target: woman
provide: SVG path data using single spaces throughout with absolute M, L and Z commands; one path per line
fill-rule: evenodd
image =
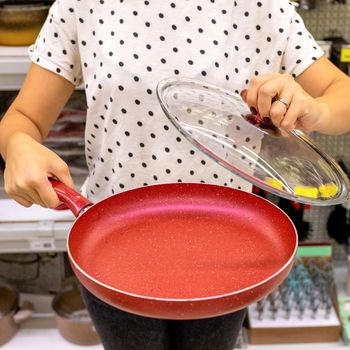
M 150 184 L 182 181 L 211 183 L 250 191 L 251 185 L 233 175 L 200 153 L 170 125 L 160 108 L 155 92 L 156 84 L 160 79 L 171 76 L 185 76 L 209 82 L 242 94 L 247 104 L 264 116 L 270 116 L 276 125 L 287 130 L 297 128 L 307 131 L 316 130 L 323 133 L 336 134 L 350 130 L 350 85 L 349 78 L 329 62 L 318 45 L 305 28 L 301 19 L 287 0 L 243 1 L 214 0 L 201 2 L 183 0 L 163 1 L 147 0 L 140 2 L 101 0 L 57 0 L 52 7 L 47 20 L 36 42 L 28 51 L 33 62 L 21 90 L 0 124 L 0 151 L 6 161 L 5 178 L 5 190 L 17 202 L 27 207 L 34 203 L 54 209 L 60 203 L 47 178 L 52 175 L 71 187 L 73 183 L 67 165 L 54 153 L 41 144 L 68 99 L 77 85 L 84 84 L 87 98 L 86 154 L 90 173 L 81 191 L 93 201 L 97 202 L 115 193 Z M 123 312 L 107 305 L 83 288 L 83 294 L 91 316 L 106 349 L 142 349 L 221 350 L 232 349 L 245 314 L 244 310 L 231 314 L 204 320 L 168 321 L 141 317 Z

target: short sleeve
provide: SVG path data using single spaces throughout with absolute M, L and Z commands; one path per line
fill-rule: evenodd
M 284 66 L 284 71 L 296 77 L 302 73 L 307 68 L 319 58 L 324 55 L 324 52 L 313 37 L 306 28 L 302 19 L 298 13 L 294 10 L 290 22 L 290 28 L 287 45 L 283 59 L 282 65 Z
M 82 82 L 82 74 L 77 36 L 77 30 L 75 10 L 72 1 L 68 0 L 56 0 L 51 7 L 47 18 L 34 44 L 29 47 L 28 51 L 30 58 L 34 63 L 63 77 L 75 85 L 80 85 Z

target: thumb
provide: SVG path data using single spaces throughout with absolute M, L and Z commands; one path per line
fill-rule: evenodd
M 68 165 L 63 161 L 58 164 L 54 165 L 51 170 L 50 175 L 55 177 L 60 181 L 66 185 L 72 188 L 74 188 L 74 182 L 69 171 Z

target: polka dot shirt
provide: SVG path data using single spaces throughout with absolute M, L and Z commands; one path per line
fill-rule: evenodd
M 33 62 L 60 75 L 76 85 L 84 84 L 87 98 L 86 155 L 90 174 L 83 188 L 83 193 L 95 201 L 125 190 L 157 183 L 182 182 L 193 182 L 208 183 L 250 190 L 250 185 L 216 163 L 198 150 L 178 132 L 163 113 L 156 96 L 156 87 L 159 80 L 168 77 L 181 76 L 198 79 L 230 90 L 237 93 L 246 87 L 252 77 L 271 72 L 287 72 L 296 77 L 324 53 L 306 29 L 294 6 L 285 0 L 208 0 L 195 2 L 186 0 L 152 0 L 136 1 L 114 0 L 56 0 L 35 44 L 28 49 Z M 248 137 L 249 143 L 259 142 Z

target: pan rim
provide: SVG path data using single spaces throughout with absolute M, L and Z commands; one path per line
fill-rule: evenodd
M 275 204 L 253 193 L 229 187 L 212 184 L 202 184 L 186 182 L 182 182 L 180 183 L 168 183 L 149 185 L 141 188 L 148 188 L 157 186 L 172 185 L 191 185 L 195 184 L 209 186 L 224 188 L 229 188 L 239 192 L 243 192 L 253 196 L 259 200 L 272 206 L 284 215 L 287 220 L 292 226 L 295 238 L 295 243 L 293 252 L 286 263 L 279 269 L 275 273 L 259 282 L 248 287 L 237 290 L 233 292 L 205 297 L 193 298 L 174 298 L 154 297 L 128 292 L 111 286 L 100 281 L 93 277 L 82 268 L 79 265 L 73 257 L 69 246 L 70 236 L 75 224 L 75 221 L 69 232 L 67 239 L 67 251 L 70 261 L 79 272 L 81 274 L 90 281 L 110 291 L 134 298 L 143 299 L 151 301 L 164 302 L 170 302 L 174 303 L 179 302 L 197 302 L 220 299 L 240 294 L 255 289 L 260 286 L 266 284 L 287 269 L 294 260 L 298 249 L 298 236 L 296 228 L 293 222 L 285 212 Z M 94 204 L 81 214 L 78 219 L 79 219 L 89 211 L 93 207 L 104 201 L 103 199 L 102 201 Z M 132 189 L 120 193 L 135 191 L 140 189 L 140 187 Z M 116 194 L 111 197 L 117 196 L 119 194 Z

